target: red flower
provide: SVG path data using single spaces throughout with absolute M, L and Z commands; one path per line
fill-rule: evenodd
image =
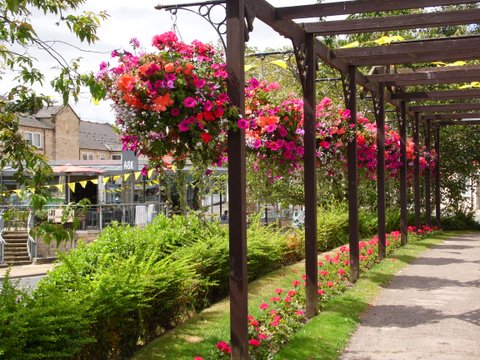
M 201 137 L 203 142 L 205 143 L 209 143 L 212 139 L 212 137 L 209 133 L 203 132 L 202 134 L 201 132 Z
M 231 351 L 230 347 L 226 342 L 222 341 L 220 341 L 214 346 L 217 348 L 221 351 L 227 353 L 231 353 Z
M 256 347 L 260 346 L 260 344 L 261 344 L 259 340 L 255 339 L 250 339 L 249 341 L 249 345 L 253 345 L 251 346 Z
M 265 310 L 270 306 L 266 303 L 261 303 L 259 307 L 260 307 L 261 310 Z

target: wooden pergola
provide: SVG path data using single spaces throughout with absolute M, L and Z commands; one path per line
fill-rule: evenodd
M 480 96 L 480 89 L 446 90 L 438 85 L 468 83 L 480 81 L 480 65 L 434 67 L 433 62 L 467 61 L 480 59 L 480 36 L 467 36 L 396 42 L 380 46 L 332 49 L 319 40 L 319 35 L 336 35 L 448 26 L 476 24 L 480 23 L 480 8 L 451 11 L 442 11 L 438 8 L 434 12 L 360 19 L 306 22 L 302 24 L 302 19 L 321 18 L 337 15 L 346 17 L 357 14 L 409 9 L 432 8 L 449 5 L 479 5 L 479 1 L 441 0 L 356 0 L 276 8 L 265 0 L 218 0 L 203 3 L 222 4 L 226 9 L 226 57 L 228 72 L 228 89 L 231 100 L 244 114 L 244 69 L 245 43 L 256 19 L 262 21 L 284 37 L 291 39 L 297 61 L 304 96 L 305 136 L 304 142 L 306 284 L 307 316 L 312 317 L 318 312 L 317 281 L 317 222 L 315 109 L 316 105 L 316 73 L 318 60 L 339 71 L 344 80 L 346 99 L 351 115 L 350 123 L 356 125 L 357 86 L 372 94 L 377 125 L 377 181 L 379 256 L 385 258 L 385 147 L 384 140 L 385 106 L 387 102 L 397 108 L 401 145 L 400 194 L 402 244 L 407 243 L 407 173 L 406 154 L 407 118 L 411 116 L 416 151 L 418 156 L 420 123 L 425 124 L 425 150 L 430 151 L 432 128 L 434 135 L 434 146 L 438 156 L 435 174 L 435 222 L 440 225 L 440 127 L 452 125 L 478 125 L 480 116 L 480 104 L 472 101 Z M 231 342 L 233 359 L 247 359 L 248 355 L 246 223 L 245 133 L 241 131 L 229 131 L 228 138 L 229 173 L 230 283 Z M 353 283 L 359 278 L 359 247 L 356 138 L 348 144 L 348 160 L 349 238 L 351 268 L 350 277 Z M 415 226 L 420 227 L 421 223 L 419 162 L 417 156 L 414 166 L 414 194 Z M 428 169 L 425 178 L 425 211 L 427 224 L 431 225 L 431 177 Z M 197 6 L 202 3 L 191 3 L 180 6 Z M 422 85 L 426 90 L 417 90 Z

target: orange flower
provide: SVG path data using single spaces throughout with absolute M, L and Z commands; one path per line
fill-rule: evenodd
M 118 88 L 123 92 L 130 92 L 133 88 L 135 84 L 136 80 L 136 77 L 129 74 L 123 74 L 118 78 L 117 83 Z
M 130 105 L 138 109 L 143 109 L 144 107 L 144 105 L 141 100 L 137 97 L 133 95 L 126 93 L 123 96 L 123 100 L 124 100 L 126 104 Z
M 273 125 L 278 123 L 279 122 L 279 118 L 278 117 L 273 115 L 268 115 L 270 116 L 260 116 L 258 119 L 257 124 L 261 126 L 261 127 L 265 127 L 269 125 Z
M 169 63 L 165 64 L 164 68 L 167 73 L 170 73 L 175 71 L 175 68 L 173 63 Z
M 191 63 L 187 63 L 185 66 L 185 74 L 189 75 L 194 68 L 194 65 Z
M 153 104 L 152 108 L 154 111 L 161 112 L 166 111 L 167 107 L 173 105 L 174 101 L 171 98 L 169 93 L 168 93 L 162 96 L 160 95 L 153 100 L 154 106 Z

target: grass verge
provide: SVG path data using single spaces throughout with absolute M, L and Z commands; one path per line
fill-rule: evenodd
M 395 273 L 412 261 L 424 250 L 442 241 L 453 233 L 443 233 L 436 236 L 409 244 L 397 250 L 395 255 L 378 264 L 368 272 L 364 274 L 354 287 L 324 304 L 320 314 L 309 322 L 296 334 L 292 338 L 289 344 L 280 353 L 276 355 L 275 359 L 337 359 L 359 322 L 360 316 L 380 291 L 382 286 L 388 283 Z M 195 355 L 208 353 L 218 341 L 229 341 L 229 303 L 226 299 L 194 316 L 189 320 L 142 348 L 132 359 L 138 360 L 161 359 L 179 359 L 192 360 Z M 298 279 L 300 274 L 304 273 L 304 263 L 300 262 L 273 272 L 249 284 L 249 313 L 256 316 L 260 313 L 259 304 L 269 298 L 276 288 L 288 288 L 293 280 Z

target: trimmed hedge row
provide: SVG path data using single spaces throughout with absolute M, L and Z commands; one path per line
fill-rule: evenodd
M 159 215 L 152 224 L 143 229 L 114 225 L 104 231 L 96 241 L 88 246 L 83 245 L 61 258 L 62 262 L 42 280 L 31 295 L 18 290 L 8 280 L 0 293 L 0 358 L 17 359 L 34 359 L 38 358 L 59 359 L 121 359 L 132 355 L 138 347 L 180 322 L 192 312 L 203 308 L 211 302 L 225 295 L 228 287 L 228 228 L 217 223 L 205 223 L 196 216 L 177 216 L 170 219 Z M 272 226 L 261 226 L 257 218 L 248 229 L 248 256 L 249 278 L 254 279 L 283 265 L 300 259 L 303 241 L 300 233 L 292 232 L 285 233 Z

